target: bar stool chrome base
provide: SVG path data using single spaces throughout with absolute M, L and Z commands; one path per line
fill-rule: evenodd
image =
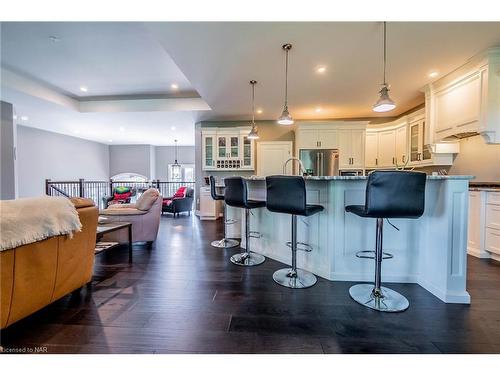
M 223 238 L 222 240 L 218 240 L 211 242 L 211 246 L 218 248 L 231 248 L 235 247 L 239 245 L 239 241 L 234 239 L 229 239 Z
M 245 253 L 241 253 L 233 255 L 230 259 L 231 262 L 236 265 L 243 266 L 254 266 L 262 264 L 265 260 L 266 259 L 263 255 L 257 254 L 253 252 L 243 252 Z
M 279 284 L 286 287 L 294 289 L 301 289 L 310 287 L 314 285 L 318 281 L 315 275 L 307 271 L 300 269 L 296 269 L 295 271 L 291 268 L 284 268 L 274 272 L 273 277 L 274 281 Z
M 379 291 L 377 294 L 374 289 L 375 288 L 374 284 L 356 284 L 349 289 L 349 293 L 352 299 L 360 304 L 377 311 L 388 312 L 401 312 L 405 310 L 409 307 L 409 301 L 401 294 L 391 289 L 385 287 L 381 287 L 381 296 Z

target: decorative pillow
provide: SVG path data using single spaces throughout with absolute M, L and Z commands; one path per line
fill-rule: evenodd
M 159 196 L 160 195 L 158 190 L 153 188 L 149 188 L 151 189 L 146 190 L 138 199 L 136 202 L 135 207 L 140 210 L 144 211 L 148 211 L 153 205 Z
M 173 198 L 185 198 L 186 193 L 187 189 L 187 187 L 180 187 L 174 195 Z
M 114 192 L 114 200 L 126 200 L 130 198 L 131 196 L 131 192 L 121 193 Z
M 119 186 L 114 189 L 115 193 L 121 194 L 125 193 L 129 193 L 131 192 L 131 188 L 130 187 L 120 186 Z
M 163 202 L 163 206 L 170 206 L 172 204 L 173 200 L 168 199 L 164 199 Z

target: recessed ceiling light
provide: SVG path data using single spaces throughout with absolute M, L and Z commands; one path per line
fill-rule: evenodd
M 321 107 L 317 107 L 315 110 L 315 112 L 321 112 L 322 110 L 322 108 Z
M 89 91 L 87 90 L 89 89 L 85 86 L 80 86 L 80 91 L 85 92 Z
M 322 74 L 326 72 L 326 66 L 317 66 L 316 68 L 316 72 L 320 74 Z
M 432 78 L 434 78 L 438 76 L 440 74 L 436 71 L 433 71 L 429 73 L 429 77 Z
M 114 141 L 111 139 L 109 139 L 108 142 L 112 143 Z
M 79 134 L 80 132 L 81 131 L 77 129 L 73 131 L 75 134 Z
M 171 130 L 176 130 L 176 127 L 175 126 L 171 126 Z
M 261 109 L 257 109 L 257 111 L 255 111 L 259 114 L 262 114 L 263 112 L 263 110 Z
M 122 125 L 119 129 L 119 130 L 123 132 L 125 129 Z
M 24 121 L 28 121 L 29 120 L 28 116 L 21 116 L 21 120 Z
M 171 86 L 172 89 L 177 90 L 179 88 L 178 84 L 174 83 L 172 83 Z

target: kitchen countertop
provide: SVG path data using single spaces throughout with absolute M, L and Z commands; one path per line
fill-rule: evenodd
M 308 180 L 326 181 L 337 180 L 343 181 L 344 180 L 364 180 L 368 179 L 368 176 L 306 176 L 305 179 Z M 468 175 L 445 175 L 447 176 L 437 175 L 439 176 L 428 175 L 427 178 L 429 180 L 470 180 L 474 178 L 474 176 Z M 252 176 L 246 179 L 250 180 L 265 180 L 265 177 L 259 176 Z
M 500 190 L 500 182 L 471 182 L 469 185 L 469 191 L 484 191 L 499 192 Z

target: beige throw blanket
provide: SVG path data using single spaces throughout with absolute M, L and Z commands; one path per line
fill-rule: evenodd
M 82 226 L 77 211 L 71 201 L 64 197 L 47 197 L 25 198 L 14 200 L 6 200 L 0 201 L 0 251 L 11 249 L 23 245 L 39 241 L 53 236 L 62 235 L 72 235 L 74 231 L 80 231 Z

